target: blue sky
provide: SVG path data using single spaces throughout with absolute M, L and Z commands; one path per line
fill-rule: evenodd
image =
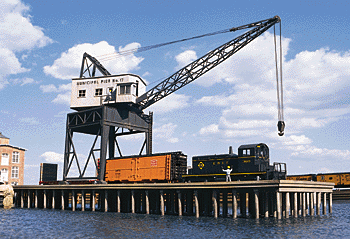
M 154 112 L 154 152 L 182 151 L 190 157 L 194 155 L 226 153 L 231 144 L 236 152 L 240 144 L 264 142 L 270 146 L 271 162 L 286 162 L 289 174 L 350 171 L 349 131 L 350 101 L 349 95 L 350 85 L 349 18 L 347 12 L 350 4 L 346 1 L 264 1 L 150 1 L 82 1 L 2 0 L 0 4 L 0 82 L 0 131 L 11 140 L 10 144 L 26 148 L 25 184 L 37 184 L 39 179 L 39 163 L 44 162 L 54 162 L 60 165 L 59 177 L 61 177 L 64 147 L 66 114 L 70 112 L 69 105 L 71 79 L 79 76 L 82 54 L 86 51 L 94 56 L 139 46 L 146 46 L 199 35 L 242 25 L 279 15 L 282 20 L 284 100 L 286 129 L 284 137 L 277 137 L 277 110 L 272 30 L 265 34 L 206 75 L 149 108 Z M 132 73 L 142 76 L 152 88 L 157 81 L 170 75 L 183 66 L 233 38 L 240 33 L 228 33 L 169 46 L 102 63 L 113 74 Z M 121 142 L 125 154 L 136 154 L 133 144 L 139 144 L 141 139 L 137 137 L 129 137 Z M 83 137 L 77 137 L 80 155 L 85 158 L 91 143 Z

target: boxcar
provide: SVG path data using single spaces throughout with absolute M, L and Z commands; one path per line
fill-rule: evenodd
M 107 160 L 106 165 L 105 181 L 109 183 L 118 183 L 123 182 L 127 183 L 140 182 L 178 182 L 182 174 L 186 174 L 187 164 L 187 156 L 180 152 L 175 152 L 155 154 L 144 156 L 132 156 L 116 158 Z

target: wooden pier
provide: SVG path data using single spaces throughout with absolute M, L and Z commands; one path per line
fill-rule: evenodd
M 135 213 L 167 215 L 211 216 L 216 218 L 220 216 L 236 218 L 241 217 L 263 218 L 272 217 L 278 218 L 299 217 L 310 215 L 319 215 L 332 212 L 332 197 L 333 183 L 312 182 L 285 180 L 263 180 L 257 181 L 213 182 L 189 183 L 156 183 L 134 184 L 94 184 L 72 185 L 29 185 L 13 186 L 16 193 L 15 202 L 16 207 L 25 208 L 35 208 L 69 210 L 93 211 Z

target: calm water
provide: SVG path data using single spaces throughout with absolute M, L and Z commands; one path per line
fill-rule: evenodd
M 335 201 L 333 204 L 333 213 L 332 215 L 284 219 L 280 220 L 274 219 L 247 219 L 239 218 L 234 220 L 229 218 L 221 218 L 217 219 L 206 217 L 199 218 L 171 216 L 119 214 L 115 213 L 69 211 L 34 209 L 14 209 L 8 210 L 0 209 L 0 238 L 102 238 L 205 238 L 209 237 L 226 238 L 331 238 L 346 238 L 350 236 L 350 201 Z

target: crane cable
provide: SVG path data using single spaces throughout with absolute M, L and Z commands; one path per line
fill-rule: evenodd
M 124 56 L 130 55 L 136 52 L 142 52 L 157 48 L 164 46 L 173 44 L 190 40 L 197 39 L 204 37 L 230 32 L 230 29 L 224 29 L 226 30 L 222 30 L 197 36 L 182 39 L 169 42 L 152 45 L 143 47 L 129 49 L 129 50 L 115 52 L 98 56 L 95 58 L 98 58 L 100 62 L 108 61 L 114 59 Z
M 282 39 L 281 34 L 282 36 L 281 27 L 281 21 L 280 23 L 280 55 L 279 57 L 280 69 L 278 69 L 278 64 L 277 47 L 276 38 L 275 25 L 274 28 L 274 35 L 275 55 L 276 75 L 277 91 L 278 111 L 278 125 L 277 123 L 278 129 L 278 135 L 283 137 L 284 133 L 285 123 L 284 124 L 283 99 L 283 91 L 282 70 Z

